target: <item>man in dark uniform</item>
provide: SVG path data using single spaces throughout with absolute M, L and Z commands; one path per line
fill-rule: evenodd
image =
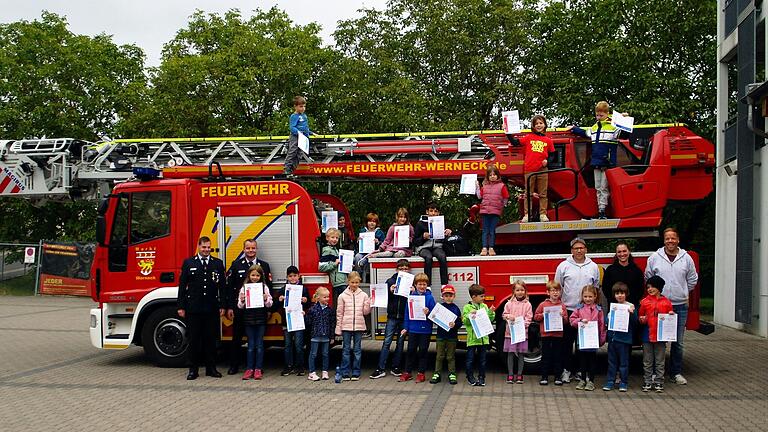
M 186 380 L 195 380 L 198 376 L 198 367 L 203 356 L 206 368 L 206 376 L 218 378 L 222 376 L 215 367 L 216 343 L 218 338 L 220 325 L 220 316 L 223 316 L 226 298 L 225 273 L 224 263 L 219 259 L 210 256 L 211 246 L 211 240 L 203 235 L 198 242 L 198 253 L 193 257 L 186 259 L 183 263 L 179 280 L 178 299 L 178 315 L 186 321 L 189 342 L 188 351 L 189 372 Z
M 232 261 L 227 274 L 228 307 L 227 314 L 228 318 L 233 321 L 232 327 L 233 331 L 233 336 L 230 354 L 230 367 L 227 371 L 228 375 L 233 375 L 238 373 L 241 356 L 242 341 L 244 330 L 243 314 L 244 310 L 237 308 L 238 294 L 251 266 L 258 263 L 262 268 L 266 278 L 265 283 L 272 290 L 272 277 L 269 264 L 262 260 L 257 258 L 258 246 L 257 241 L 253 239 L 249 239 L 244 242 L 242 256 Z

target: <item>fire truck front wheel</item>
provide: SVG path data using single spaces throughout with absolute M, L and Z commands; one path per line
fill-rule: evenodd
M 161 367 L 181 367 L 185 365 L 188 342 L 186 335 L 186 324 L 178 317 L 176 306 L 164 306 L 152 312 L 146 320 L 142 329 L 142 343 L 146 354 L 152 362 Z

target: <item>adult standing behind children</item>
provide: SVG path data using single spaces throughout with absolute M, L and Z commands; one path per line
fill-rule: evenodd
M 668 228 L 663 231 L 664 247 L 660 248 L 648 258 L 645 274 L 646 280 L 654 276 L 660 276 L 665 282 L 662 293 L 671 302 L 674 312 L 678 315 L 677 328 L 677 341 L 671 343 L 670 352 L 669 375 L 676 384 L 683 385 L 688 383 L 682 374 L 682 367 L 684 344 L 683 340 L 688 313 L 689 294 L 695 287 L 698 281 L 698 276 L 694 262 L 690 255 L 683 249 L 679 247 L 679 233 L 673 228 Z
M 482 245 L 481 256 L 492 255 L 497 255 L 494 249 L 495 243 L 495 231 L 509 198 L 509 193 L 505 185 L 502 181 L 499 169 L 493 164 L 489 164 L 486 170 L 486 175 L 481 187 L 479 181 L 477 184 L 477 198 L 481 199 L 480 208 L 480 212 L 482 219 Z
M 417 223 L 415 228 L 414 243 L 416 253 L 425 260 L 424 271 L 430 279 L 430 287 L 432 283 L 432 273 L 433 257 L 438 260 L 440 271 L 440 286 L 448 284 L 448 273 L 447 256 L 443 249 L 443 240 L 433 239 L 429 229 L 428 218 L 441 215 L 439 209 L 435 202 L 431 202 L 427 205 L 426 214 Z M 445 237 L 449 237 L 453 232 L 446 228 L 443 233 Z
M 570 243 L 572 255 L 558 265 L 554 280 L 558 282 L 562 288 L 562 301 L 570 315 L 576 310 L 581 301 L 581 293 L 584 286 L 591 285 L 596 288 L 600 286 L 600 271 L 596 263 L 586 256 L 587 250 L 586 242 L 582 238 L 576 237 Z M 562 382 L 570 383 L 571 371 L 575 370 L 575 363 L 573 357 L 573 349 L 576 338 L 576 328 L 568 325 L 564 328 L 563 349 L 563 367 Z
M 535 115 L 531 121 L 532 133 L 527 134 L 520 138 L 508 134 L 507 137 L 512 145 L 517 146 L 524 145 L 524 171 L 525 205 L 521 222 L 528 222 L 528 216 L 531 194 L 536 191 L 539 197 L 539 221 L 548 222 L 547 212 L 548 202 L 548 173 L 539 174 L 534 178 L 532 188 L 528 190 L 529 179 L 533 172 L 547 171 L 548 158 L 549 154 L 555 151 L 552 139 L 546 135 L 547 123 L 544 115 Z
M 626 300 L 634 305 L 635 309 L 639 309 L 639 304 L 644 295 L 644 277 L 643 272 L 636 264 L 627 243 L 622 241 L 616 245 L 614 262 L 605 269 L 603 277 L 602 290 L 605 298 L 609 304 L 614 295 L 613 288 L 617 282 L 621 282 L 627 285 L 628 289 Z
M 601 101 L 596 104 L 595 113 L 596 123 L 589 128 L 568 127 L 574 134 L 592 139 L 591 162 L 594 172 L 594 181 L 597 195 L 598 219 L 607 219 L 606 211 L 610 194 L 605 170 L 616 166 L 617 152 L 621 130 L 611 124 L 610 107 L 607 101 Z
M 296 96 L 293 98 L 294 112 L 290 117 L 289 122 L 290 135 L 288 141 L 287 153 L 284 166 L 284 174 L 289 177 L 292 177 L 295 170 L 299 163 L 300 156 L 299 153 L 299 133 L 301 133 L 306 137 L 316 134 L 309 129 L 309 124 L 307 116 L 305 113 L 306 107 L 306 99 L 302 96 Z

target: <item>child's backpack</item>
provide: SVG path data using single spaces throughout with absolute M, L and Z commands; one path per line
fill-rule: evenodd
M 444 240 L 442 247 L 447 256 L 465 256 L 469 255 L 470 250 L 468 241 L 460 234 L 453 234 Z

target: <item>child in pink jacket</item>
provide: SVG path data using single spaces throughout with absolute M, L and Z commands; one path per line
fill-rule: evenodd
M 369 296 L 359 288 L 361 278 L 358 272 L 352 271 L 348 276 L 348 287 L 339 295 L 337 303 L 335 334 L 343 336 L 342 355 L 342 362 L 340 368 L 344 380 L 358 381 L 361 374 L 361 357 L 362 353 L 361 344 L 362 335 L 366 329 L 365 315 L 369 315 L 371 308 Z M 352 364 L 349 363 L 351 354 L 355 355 Z
M 521 280 L 516 280 L 513 286 L 513 296 L 505 305 L 502 317 L 507 323 L 503 351 L 507 353 L 507 362 L 508 370 L 507 383 L 523 383 L 523 376 L 524 356 L 528 349 L 527 331 L 533 316 L 532 307 L 528 299 L 527 288 L 525 282 Z M 522 317 L 524 321 L 526 337 L 524 341 L 516 343 L 512 343 L 510 327 L 517 317 Z
M 599 340 L 599 346 L 605 343 L 606 335 L 604 316 L 601 306 L 599 304 L 599 291 L 594 285 L 585 285 L 582 290 L 581 297 L 582 301 L 573 312 L 570 318 L 570 323 L 572 327 L 578 328 L 585 325 L 591 321 L 597 321 Z M 597 359 L 597 349 L 584 349 L 579 346 L 578 354 L 580 365 L 581 380 L 575 389 L 580 390 L 593 391 L 595 388 L 594 381 Z

